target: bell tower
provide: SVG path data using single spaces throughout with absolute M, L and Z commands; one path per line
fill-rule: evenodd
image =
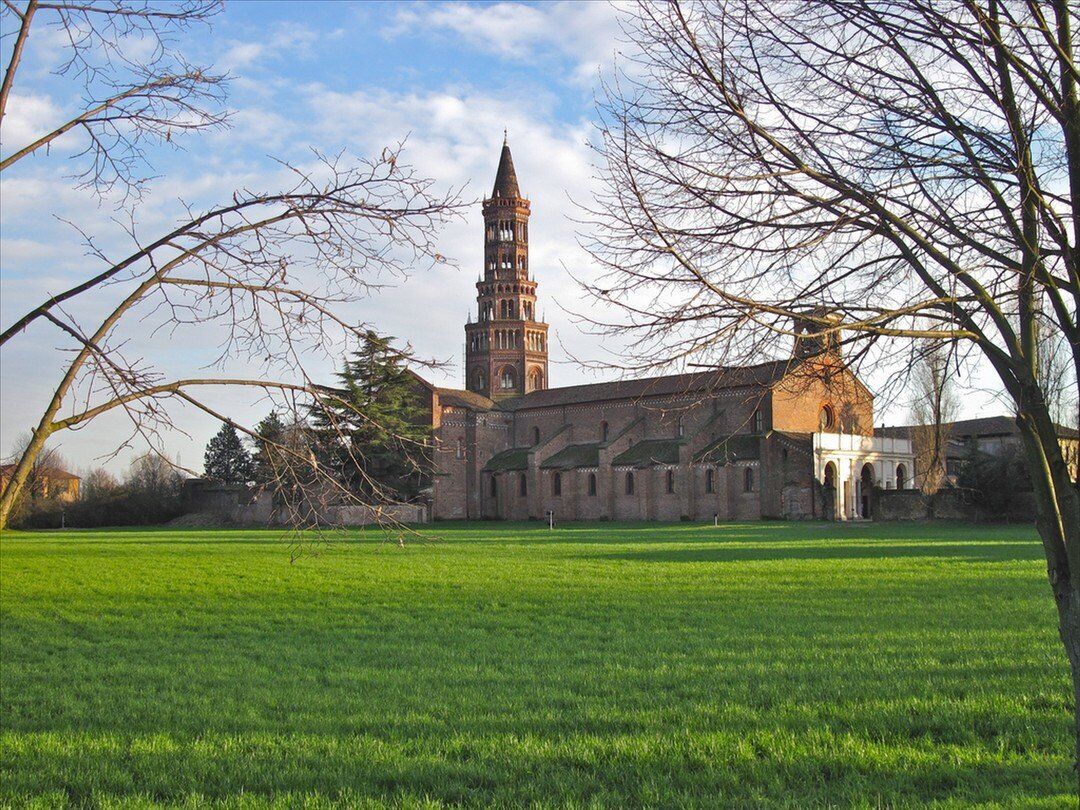
M 492 194 L 483 203 L 484 233 L 484 269 L 477 283 L 477 320 L 466 323 L 466 388 L 497 401 L 548 387 L 548 325 L 539 320 L 536 310 L 536 282 L 530 274 L 528 254 L 528 223 L 531 203 L 521 195 L 509 147 L 505 136 Z

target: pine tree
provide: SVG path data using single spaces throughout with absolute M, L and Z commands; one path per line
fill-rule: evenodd
M 227 484 L 245 483 L 254 480 L 254 466 L 250 455 L 242 443 L 233 425 L 225 423 L 208 444 L 204 458 L 204 473 L 206 477 Z
M 253 460 L 255 473 L 254 478 L 260 485 L 266 485 L 274 482 L 278 476 L 281 459 L 277 457 L 281 454 L 274 445 L 282 445 L 286 430 L 286 425 L 276 410 L 272 410 L 264 419 L 259 422 L 255 429 L 258 438 L 254 439 L 254 449 Z
M 323 439 L 321 450 L 325 460 L 336 467 L 346 486 L 364 498 L 388 497 L 407 499 L 416 496 L 429 478 L 431 424 L 416 379 L 405 364 L 411 357 L 408 351 L 393 348 L 393 338 L 368 331 L 361 347 L 345 364 L 338 376 L 339 384 L 325 411 L 314 413 L 313 420 L 316 430 Z

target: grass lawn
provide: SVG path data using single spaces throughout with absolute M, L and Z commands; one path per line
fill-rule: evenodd
M 1029 527 L 761 524 L 722 526 L 589 524 L 555 530 L 531 524 L 443 525 L 402 549 L 361 531 L 291 565 L 286 543 L 270 532 L 141 530 L 5 534 L 0 543 L 0 805 L 57 804 L 395 805 L 747 806 L 989 804 L 1076 808 L 1075 781 L 1070 772 L 1071 689 L 1039 543 Z

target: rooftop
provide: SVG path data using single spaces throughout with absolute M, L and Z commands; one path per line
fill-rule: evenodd
M 509 146 L 505 139 L 502 150 L 491 197 L 509 197 L 516 198 L 520 197 L 519 186 Z
M 633 444 L 625 451 L 615 457 L 612 461 L 613 466 L 649 466 L 655 464 L 677 464 L 679 460 L 679 448 L 681 441 L 674 439 L 646 439 Z
M 552 469 L 570 469 L 586 467 L 598 467 L 600 443 L 585 443 L 568 446 L 544 460 L 540 467 Z
M 750 386 L 766 386 L 774 384 L 786 375 L 793 365 L 791 358 L 749 366 L 734 366 L 699 372 L 553 388 L 531 392 L 500 403 L 499 408 L 512 411 L 577 404 L 606 400 L 633 399 L 650 396 L 666 396 L 695 393 L 704 394 L 720 389 Z
M 488 398 L 478 393 L 466 390 L 447 388 L 435 388 L 439 398 L 440 405 L 462 407 L 474 410 L 492 410 L 496 404 Z
M 951 422 L 949 432 L 950 437 L 981 436 L 1018 436 L 1019 430 L 1013 417 L 1005 415 L 997 415 Z M 903 425 L 905 426 L 875 427 L 875 435 L 884 437 L 911 438 L 911 431 L 922 425 Z M 1057 425 L 1058 435 L 1063 438 L 1079 438 L 1080 434 L 1075 428 Z
M 694 461 L 723 465 L 737 461 L 760 460 L 760 435 L 740 434 L 717 439 L 703 448 L 695 457 Z

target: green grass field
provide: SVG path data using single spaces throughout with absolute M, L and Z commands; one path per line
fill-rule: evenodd
M 400 548 L 368 531 L 292 563 L 285 541 L 267 532 L 150 530 L 7 534 L 0 541 L 0 654 L 1 658 L 0 805 L 299 805 L 845 806 L 968 805 L 1076 807 L 1070 760 L 1071 691 L 1040 546 L 1029 527 L 751 524 L 720 527 L 593 524 L 550 531 L 535 524 L 448 525 Z

